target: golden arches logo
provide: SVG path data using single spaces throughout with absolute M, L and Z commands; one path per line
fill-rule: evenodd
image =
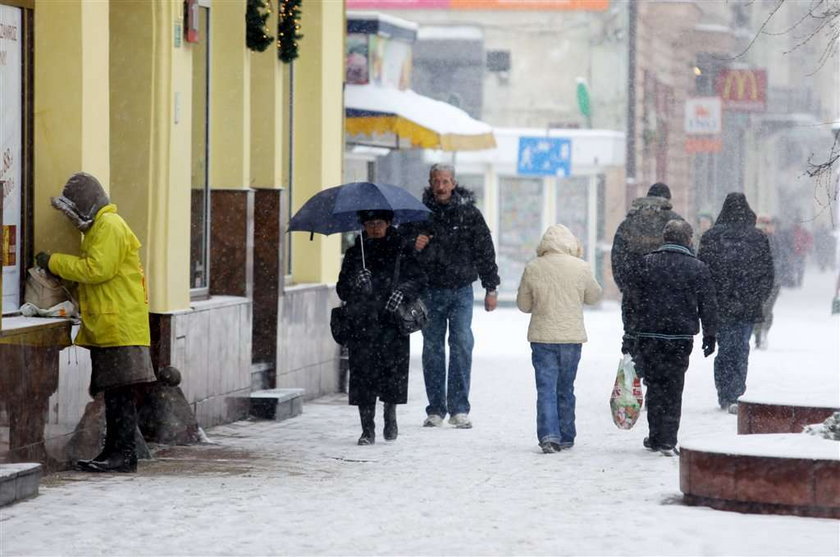
M 749 70 L 728 70 L 725 76 L 721 95 L 723 99 L 736 101 L 745 100 L 749 100 L 756 101 L 760 99 L 760 93 L 758 81 L 755 71 Z M 749 98 L 745 96 L 748 83 L 750 92 Z M 735 88 L 736 95 L 732 94 L 733 84 Z

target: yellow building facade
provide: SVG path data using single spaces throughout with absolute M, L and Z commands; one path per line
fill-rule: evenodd
M 316 1 L 303 5 L 298 58 L 290 65 L 279 60 L 275 44 L 261 53 L 246 48 L 246 0 L 62 0 L 0 0 L 0 48 L 20 57 L 20 66 L 2 67 L 3 75 L 18 76 L 21 90 L 2 93 L 19 101 L 19 109 L 3 110 L 3 141 L 13 145 L 14 162 L 1 179 L 15 186 L 4 190 L 4 230 L 13 230 L 13 260 L 3 261 L 3 316 L 0 345 L 14 364 L 0 372 L 7 394 L 36 389 L 46 412 L 40 438 L 38 417 L 19 419 L 13 404 L 0 400 L 0 459 L 69 459 L 72 434 L 84 412 L 90 369 L 85 350 L 64 347 L 63 330 L 72 335 L 68 322 L 36 322 L 15 312 L 23 300 L 25 274 L 36 252 L 78 252 L 80 235 L 49 203 L 72 173 L 83 170 L 97 176 L 140 240 L 149 293 L 153 359 L 158 366 L 172 365 L 182 370 L 182 390 L 203 427 L 247 416 L 249 394 L 255 390 L 280 387 L 304 388 L 308 398 L 338 389 L 338 350 L 329 335 L 328 317 L 341 258 L 338 238 L 285 234 L 288 216 L 313 194 L 342 181 L 344 2 Z M 37 361 L 46 378 L 40 387 L 22 384 L 23 371 Z M 45 327 L 59 340 L 40 351 Z M 277 13 L 270 13 L 266 29 L 277 31 Z M 10 423 L 32 422 L 15 433 Z M 74 355 L 59 358 L 60 349 Z

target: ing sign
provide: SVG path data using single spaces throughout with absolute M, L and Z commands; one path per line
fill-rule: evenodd
M 716 82 L 716 90 L 722 101 L 725 109 L 736 111 L 761 112 L 766 110 L 767 77 L 766 70 L 752 69 L 731 69 L 719 71 Z

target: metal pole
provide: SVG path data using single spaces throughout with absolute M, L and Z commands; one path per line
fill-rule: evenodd
M 625 163 L 626 175 L 625 205 L 628 210 L 636 194 L 636 158 L 635 154 L 636 148 L 636 54 L 638 9 L 636 0 L 629 0 L 628 7 L 628 57 L 627 100 L 628 104 L 627 111 L 626 140 L 626 159 Z

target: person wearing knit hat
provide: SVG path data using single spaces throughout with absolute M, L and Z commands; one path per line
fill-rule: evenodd
M 78 283 L 78 289 L 82 322 L 74 344 L 89 349 L 92 367 L 89 391 L 92 396 L 104 391 L 106 430 L 104 448 L 94 459 L 77 461 L 77 468 L 89 472 L 135 472 L 137 467 L 135 447 L 135 431 L 137 427 L 137 413 L 134 401 L 134 391 L 137 384 L 152 382 L 156 380 L 151 360 L 148 298 L 140 256 L 140 242 L 110 200 L 96 177 L 84 172 L 72 174 L 59 196 L 51 199 L 52 206 L 63 213 L 83 234 L 80 256 L 58 253 L 41 252 L 35 257 L 38 266 L 64 279 Z
M 650 186 L 647 196 L 635 199 L 623 222 L 619 226 L 615 234 L 611 252 L 611 263 L 613 278 L 622 294 L 622 318 L 625 332 L 621 348 L 622 353 L 634 354 L 636 319 L 636 312 L 639 302 L 632 286 L 636 282 L 635 277 L 644 256 L 659 248 L 663 242 L 663 230 L 666 223 L 671 220 L 683 220 L 681 216 L 674 212 L 670 201 L 671 195 L 670 189 L 665 183 L 657 182 Z M 637 369 L 640 375 L 644 374 L 642 369 Z

